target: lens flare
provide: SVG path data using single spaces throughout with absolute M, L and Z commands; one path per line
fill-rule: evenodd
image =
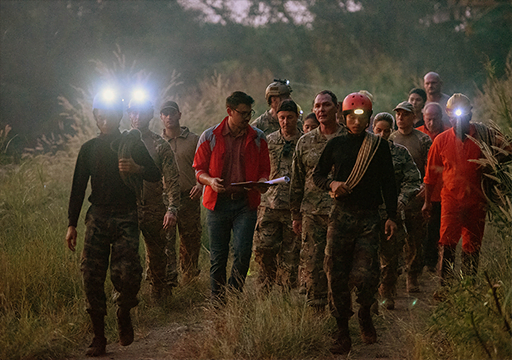
M 461 109 L 457 109 L 455 112 L 456 117 L 457 116 L 461 116 L 462 114 L 462 110 Z
M 358 115 L 362 115 L 364 112 L 364 110 L 362 109 L 356 109 L 355 111 L 354 109 L 354 114 Z
M 115 99 L 116 95 L 115 91 L 112 89 L 105 89 L 102 94 L 104 100 L 108 102 L 112 102 Z
M 140 102 L 145 100 L 147 96 L 145 91 L 141 89 L 135 89 L 137 90 L 133 91 L 132 97 L 135 101 Z

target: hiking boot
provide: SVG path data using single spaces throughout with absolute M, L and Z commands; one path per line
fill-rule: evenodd
M 106 338 L 104 337 L 97 337 L 95 336 L 91 344 L 86 351 L 85 355 L 88 356 L 92 357 L 96 357 L 101 356 L 106 354 Z
M 462 274 L 467 277 L 468 276 L 474 277 L 477 275 L 479 259 L 479 251 L 469 254 L 463 251 L 462 253 L 461 266 Z
M 417 275 L 408 274 L 407 276 L 406 283 L 406 288 L 408 293 L 419 293 L 420 291 L 420 289 L 419 284 L 417 279 Z
M 333 345 L 330 350 L 331 353 L 336 354 L 348 354 L 351 349 L 351 340 L 349 332 L 348 323 L 348 319 L 336 318 L 337 322 L 338 330 L 336 334 L 335 341 Z
M 379 293 L 382 298 L 382 305 L 388 310 L 394 310 L 395 306 L 395 303 L 394 298 L 396 295 L 396 289 L 394 286 L 392 287 L 382 284 L 381 284 L 379 288 Z
M 377 336 L 375 327 L 374 327 L 371 315 L 371 307 L 370 306 L 366 307 L 361 307 L 358 312 L 358 317 L 360 328 L 361 333 L 361 337 L 364 343 L 368 344 L 372 344 L 377 342 Z
M 395 302 L 393 298 L 386 298 L 382 301 L 382 305 L 388 310 L 394 310 L 395 308 Z
M 117 318 L 119 337 L 119 342 L 121 346 L 127 346 L 134 342 L 134 332 L 131 320 L 130 314 L 130 310 L 122 309 L 117 309 Z
M 90 312 L 90 316 L 92 324 L 94 335 L 93 341 L 86 351 L 85 355 L 94 357 L 104 355 L 106 352 L 106 339 L 104 335 L 104 315 L 96 312 Z

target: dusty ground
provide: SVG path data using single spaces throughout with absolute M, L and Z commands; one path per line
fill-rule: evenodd
M 331 357 L 335 359 L 413 359 L 414 349 L 412 335 L 424 328 L 425 314 L 431 312 L 435 303 L 432 296 L 438 282 L 435 276 L 429 273 L 424 273 L 420 279 L 421 292 L 417 294 L 409 294 L 405 292 L 404 276 L 400 276 L 395 310 L 390 311 L 380 307 L 378 316 L 373 316 L 379 338 L 378 343 L 371 345 L 364 345 L 360 340 L 356 315 L 352 318 L 350 323 L 353 342 L 352 352 L 347 356 Z M 206 319 L 202 322 L 191 324 L 170 323 L 159 327 L 136 328 L 135 342 L 131 345 L 124 348 L 117 343 L 107 344 L 107 354 L 100 359 L 125 360 L 155 360 L 172 359 L 172 350 L 175 343 L 183 336 L 190 333 L 203 331 L 207 326 Z M 82 355 L 69 360 L 84 360 L 89 358 Z

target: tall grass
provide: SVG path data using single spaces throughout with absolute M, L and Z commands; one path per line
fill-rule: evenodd
M 332 342 L 330 335 L 335 327 L 333 321 L 329 321 L 329 313 L 318 314 L 307 306 L 304 299 L 295 295 L 275 290 L 267 296 L 259 296 L 253 288 L 247 288 L 243 294 L 229 294 L 227 304 L 219 308 L 210 306 L 205 309 L 206 322 L 205 327 L 201 333 L 183 337 L 172 353 L 173 357 L 181 359 L 198 359 L 211 358 L 234 359 L 268 359 L 323 358 L 329 355 L 329 349 Z
M 418 337 L 418 347 L 422 359 L 512 359 L 512 287 L 512 171 L 509 163 L 502 166 L 496 166 L 496 157 L 512 156 L 512 153 L 491 148 L 482 144 L 484 156 L 478 163 L 492 170 L 490 175 L 495 179 L 499 180 L 500 184 L 494 188 L 499 202 L 489 204 L 489 219 L 483 242 L 478 276 L 474 279 L 465 278 L 462 274 L 449 288 L 447 299 L 436 308 L 430 320 L 430 327 L 426 333 Z M 512 96 L 512 57 L 508 59 L 506 76 L 498 80 L 491 71 L 486 85 L 475 100 L 477 119 L 497 123 L 510 135 Z

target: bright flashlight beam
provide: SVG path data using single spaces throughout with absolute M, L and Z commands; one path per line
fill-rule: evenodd
M 146 95 L 145 91 L 141 89 L 138 89 L 133 92 L 133 99 L 137 101 L 138 102 L 142 101 L 146 99 Z
M 462 115 L 462 111 L 459 109 L 458 108 L 455 112 L 456 116 L 461 116 Z
M 358 115 L 362 115 L 364 112 L 364 110 L 360 109 L 356 109 L 355 111 L 354 109 L 354 114 Z
M 103 96 L 104 100 L 110 102 L 114 100 L 115 96 L 115 91 L 112 89 L 105 89 L 103 92 Z

